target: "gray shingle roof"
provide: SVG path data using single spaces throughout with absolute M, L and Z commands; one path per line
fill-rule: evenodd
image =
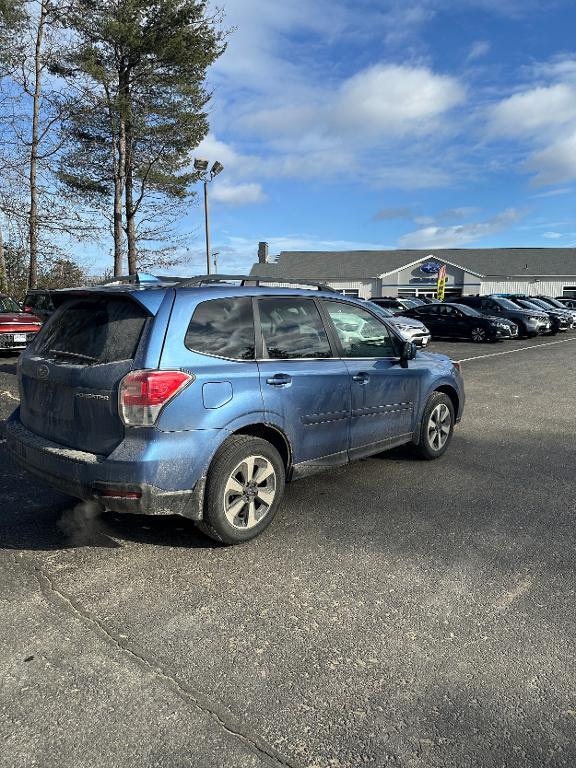
M 444 260 L 485 276 L 541 275 L 576 276 L 576 248 L 496 248 L 492 249 L 462 249 L 402 250 L 322 252 L 308 251 L 285 251 L 280 253 L 277 262 L 266 264 L 254 264 L 251 274 L 263 277 L 282 276 L 287 278 L 328 279 L 356 279 L 371 278 L 403 267 L 422 258 L 432 257 L 440 262 Z

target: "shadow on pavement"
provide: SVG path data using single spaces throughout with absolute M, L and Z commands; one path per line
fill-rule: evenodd
M 102 515 L 100 519 L 108 535 L 133 542 L 155 546 L 213 549 L 222 546 L 201 533 L 192 521 L 186 518 L 174 515 L 153 516 L 130 514 L 122 514 L 107 512 Z

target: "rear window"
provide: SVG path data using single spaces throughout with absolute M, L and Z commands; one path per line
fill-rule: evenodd
M 251 360 L 255 358 L 255 340 L 252 301 L 249 297 L 239 297 L 235 298 L 216 299 L 200 303 L 194 312 L 185 336 L 185 346 L 192 351 L 225 358 L 243 360 Z
M 76 302 L 64 307 L 62 312 L 55 316 L 40 335 L 36 352 L 43 356 L 81 365 L 100 364 L 132 359 L 136 351 L 144 325 L 148 316 L 144 309 L 132 301 L 117 299 L 102 299 Z

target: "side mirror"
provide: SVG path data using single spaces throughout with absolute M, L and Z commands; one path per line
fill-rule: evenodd
M 400 354 L 400 363 L 401 367 L 406 368 L 408 367 L 408 361 L 416 358 L 417 350 L 417 345 L 413 342 L 405 341 L 401 343 Z

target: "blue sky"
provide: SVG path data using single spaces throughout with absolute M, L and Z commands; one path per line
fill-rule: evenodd
M 562 0 L 414 0 L 291 0 L 287 4 L 260 0 L 226 0 L 226 25 L 234 28 L 227 51 L 209 73 L 209 87 L 215 91 L 210 108 L 211 131 L 196 155 L 223 162 L 226 170 L 211 184 L 213 246 L 223 271 L 247 270 L 255 259 L 258 240 L 268 240 L 273 254 L 290 249 L 412 248 L 576 245 L 575 195 L 576 185 L 576 5 Z M 196 233 L 191 242 L 189 268 L 194 271 L 203 266 L 202 206 L 197 200 L 184 223 Z

